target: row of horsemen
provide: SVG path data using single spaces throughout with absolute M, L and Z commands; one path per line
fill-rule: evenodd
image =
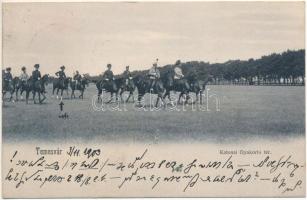
M 162 102 L 167 96 L 170 100 L 170 91 L 180 91 L 178 102 L 182 96 L 188 97 L 185 99 L 188 100 L 189 96 L 189 92 L 195 92 L 198 96 L 202 91 L 204 86 L 208 81 L 209 79 L 201 83 L 197 80 L 195 71 L 189 74 L 189 79 L 182 73 L 182 65 L 180 60 L 176 61 L 172 68 L 162 75 L 161 74 L 158 67 L 158 60 L 157 58 L 146 75 L 138 75 L 133 77 L 128 65 L 125 71 L 120 76 L 115 77 L 112 71 L 112 65 L 108 63 L 107 69 L 99 80 L 95 81 L 98 92 L 98 100 L 102 100 L 101 97 L 102 91 L 111 92 L 111 101 L 115 93 L 116 99 L 119 92 L 121 99 L 123 92 L 128 91 L 129 95 L 126 101 L 129 101 L 130 97 L 134 98 L 133 93 L 136 88 L 138 89 L 138 100 L 140 101 L 143 96 L 147 93 L 159 94 L 156 105 L 161 98 Z M 28 75 L 25 67 L 22 67 L 21 75 L 13 80 L 11 73 L 11 68 L 7 68 L 5 72 L 3 72 L 3 88 L 4 96 L 6 91 L 12 91 L 11 86 L 16 93 L 16 99 L 18 90 L 19 88 L 21 93 L 26 90 L 26 101 L 28 101 L 29 94 L 32 90 L 34 102 L 35 104 L 35 94 L 38 94 L 40 104 L 45 98 L 45 84 L 47 84 L 48 79 L 48 75 L 41 76 L 39 69 L 39 64 L 34 65 L 35 70 L 32 72 L 32 76 Z M 53 79 L 53 95 L 56 88 L 57 90 L 57 95 L 60 89 L 63 96 L 63 91 L 68 89 L 69 82 L 72 90 L 72 98 L 74 95 L 74 90 L 80 90 L 81 94 L 79 97 L 83 99 L 83 93 L 89 81 L 86 77 L 82 77 L 77 70 L 72 79 L 66 76 L 64 66 L 62 66 L 59 71 L 54 74 L 59 78 Z M 43 94 L 43 99 L 39 96 Z
M 48 84 L 49 78 L 48 74 L 42 76 L 39 70 L 40 66 L 39 64 L 35 64 L 34 69 L 30 77 L 27 72 L 26 67 L 22 67 L 20 76 L 13 78 L 11 72 L 11 68 L 9 67 L 2 71 L 2 93 L 4 99 L 6 91 L 11 93 L 10 99 L 11 101 L 13 97 L 13 93 L 16 93 L 16 100 L 18 100 L 18 91 L 22 95 L 23 92 L 26 92 L 26 100 L 28 104 L 29 95 L 31 91 L 33 94 L 34 104 L 35 102 L 35 95 L 38 94 L 39 98 L 39 102 L 42 103 L 46 99 L 45 95 L 46 91 L 44 86 Z M 88 84 L 86 78 L 81 76 L 77 70 L 72 80 L 70 80 L 71 78 L 66 77 L 64 70 L 65 70 L 65 66 L 61 66 L 59 71 L 54 74 L 59 78 L 55 78 L 53 82 L 53 95 L 56 88 L 57 90 L 57 95 L 60 89 L 61 90 L 67 89 L 68 85 L 66 82 L 70 84 L 72 91 L 72 97 L 75 97 L 74 92 L 76 90 L 80 90 L 81 92 L 80 98 L 81 96 L 83 99 L 83 94 L 86 84 Z M 41 94 L 44 97 L 41 100 Z M 69 82 L 66 81 L 69 80 Z

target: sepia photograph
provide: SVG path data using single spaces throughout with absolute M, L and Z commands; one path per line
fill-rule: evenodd
M 305 154 L 305 2 L 138 2 L 2 2 L 2 181 L 4 197 L 13 198 L 96 197 L 265 197 L 305 196 L 306 167 Z M 119 169 L 127 173 L 119 163 L 128 161 L 131 156 L 136 162 L 146 159 L 148 164 L 141 164 L 132 174 L 125 177 L 117 174 Z M 100 191 L 100 183 L 92 183 L 96 171 L 101 174 L 112 158 L 116 159 L 109 174 L 96 179 L 111 184 Z M 68 181 L 74 171 L 73 156 L 83 172 L 91 175 L 76 175 L 77 187 Z M 178 178 L 153 178 L 169 171 L 169 165 Z M 208 172 L 189 174 L 195 164 L 195 170 L 212 167 Z M 198 156 L 208 161 L 208 165 L 196 163 L 202 159 L 191 159 Z M 83 164 L 82 155 L 89 159 L 99 159 Z M 176 160 L 176 164 L 163 160 L 163 156 Z M 147 176 L 137 176 L 145 167 Z M 161 182 L 174 183 L 163 187 Z M 113 170 L 116 175 L 106 178 Z M 220 173 L 209 178 L 214 171 Z M 132 184 L 134 174 L 137 178 Z M 70 171 L 62 171 L 69 167 Z M 180 160 L 183 164 L 177 166 Z

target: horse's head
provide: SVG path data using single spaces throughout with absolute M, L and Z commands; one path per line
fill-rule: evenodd
M 49 78 L 49 74 L 45 74 L 41 79 L 43 84 L 46 84 L 47 86 Z
M 81 85 L 85 86 L 85 84 L 88 88 L 89 84 L 89 80 L 85 77 L 81 79 Z

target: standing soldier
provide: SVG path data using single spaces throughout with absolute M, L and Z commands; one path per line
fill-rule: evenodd
M 59 77 L 60 83 L 64 89 L 65 84 L 64 86 L 64 80 L 65 82 L 66 75 L 64 71 L 65 70 L 65 66 L 61 66 L 60 69 L 60 71 L 56 72 L 55 75 Z
M 81 82 L 82 77 L 79 73 L 77 69 L 75 76 L 74 74 L 73 80 L 77 81 L 76 82 L 76 87 L 78 87 L 78 86 Z
M 35 69 L 32 73 L 32 77 L 33 81 L 32 84 L 34 85 L 35 82 L 41 79 L 41 74 L 39 70 L 38 70 L 40 66 L 38 65 L 40 64 L 35 64 L 34 67 Z
M 157 62 L 155 62 L 152 67 L 149 71 L 148 75 L 150 80 L 150 88 L 148 88 L 152 91 L 154 86 L 156 82 L 160 77 L 160 73 L 157 67 Z M 158 60 L 159 59 L 155 60 L 158 61 Z
M 129 70 L 129 66 L 126 66 L 126 69 L 123 74 L 123 78 L 125 79 L 125 86 L 127 87 L 131 78 L 131 72 Z

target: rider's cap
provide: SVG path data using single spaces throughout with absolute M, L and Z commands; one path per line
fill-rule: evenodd
M 178 59 L 175 64 L 176 65 L 180 65 L 181 63 L 180 59 L 179 61 Z
M 129 68 L 129 66 L 126 66 L 126 68 Z
M 65 66 L 61 66 L 60 69 L 65 69 Z
M 77 71 L 76 69 L 76 73 L 79 73 L 78 69 Z
M 26 70 L 26 67 L 23 66 L 21 69 L 22 69 L 22 71 Z
M 34 67 L 35 69 L 36 67 L 36 69 L 40 67 L 39 64 L 35 64 Z
M 107 67 L 110 68 L 111 68 L 112 65 L 111 64 L 107 64 Z
M 6 70 L 9 71 L 11 70 L 11 67 L 7 67 Z

